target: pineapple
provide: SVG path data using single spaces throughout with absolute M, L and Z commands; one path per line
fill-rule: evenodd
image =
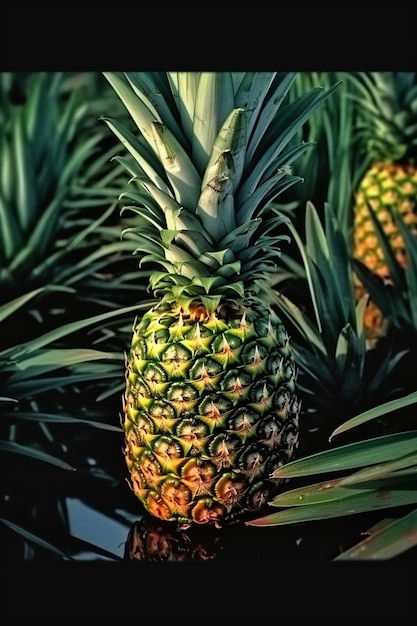
M 314 88 L 290 104 L 287 95 L 296 73 L 166 72 L 112 73 L 103 73 L 129 111 L 140 132 L 132 133 L 117 120 L 103 118 L 134 159 L 117 158 L 131 172 L 133 188 L 122 194 L 123 207 L 137 214 L 136 232 L 142 239 L 136 254 L 153 266 L 148 285 L 155 298 L 147 312 L 135 320 L 130 350 L 126 356 L 126 379 L 122 423 L 125 433 L 125 456 L 132 490 L 148 513 L 161 520 L 173 522 L 184 529 L 194 524 L 210 524 L 219 528 L 258 511 L 270 500 L 279 483 L 269 480 L 273 471 L 294 457 L 298 441 L 300 404 L 296 391 L 296 369 L 288 334 L 272 303 L 271 275 L 276 269 L 280 241 L 287 237 L 278 233 L 285 218 L 268 211 L 268 202 L 301 179 L 291 174 L 291 162 L 310 148 L 310 143 L 288 143 L 333 89 Z
M 358 100 L 363 120 L 361 129 L 370 161 L 370 165 L 359 183 L 355 198 L 353 225 L 353 256 L 386 282 L 390 280 L 390 272 L 370 214 L 369 205 L 383 230 L 399 264 L 403 267 L 407 264 L 405 243 L 395 220 L 395 214 L 401 216 L 413 234 L 417 235 L 417 73 L 413 72 L 371 72 L 350 75 L 359 90 Z M 387 321 L 375 303 L 370 300 L 365 316 L 365 328 L 369 340 L 377 339 L 386 332 Z M 358 300 L 366 290 L 357 278 L 356 289 Z

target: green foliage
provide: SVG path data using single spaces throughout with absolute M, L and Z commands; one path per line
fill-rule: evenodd
M 276 304 L 284 317 L 291 336 L 296 362 L 299 369 L 298 388 L 309 420 L 320 420 L 326 431 L 353 415 L 392 395 L 401 393 L 401 388 L 393 375 L 398 364 L 406 353 L 387 343 L 382 343 L 373 350 L 369 350 L 363 331 L 363 319 L 366 297 L 356 304 L 353 290 L 352 265 L 349 247 L 332 207 L 327 202 L 324 208 L 324 225 L 313 203 L 308 202 L 305 214 L 305 243 L 291 222 L 288 226 L 291 236 L 298 245 L 303 265 L 306 286 L 301 303 L 295 303 L 282 292 L 276 291 Z
M 375 275 L 359 260 L 355 260 L 355 270 L 368 291 L 371 297 L 387 318 L 392 329 L 400 333 L 415 349 L 417 342 L 417 238 L 406 225 L 401 215 L 391 208 L 391 215 L 404 241 L 405 245 L 407 263 L 404 269 L 396 258 L 387 236 L 384 232 L 379 221 L 375 216 L 374 210 L 368 205 L 372 222 L 387 263 L 390 278 L 388 282 Z
M 337 82 L 338 86 L 330 96 L 324 107 L 313 113 L 301 132 L 302 140 L 315 143 L 315 148 L 306 152 L 299 158 L 293 172 L 302 176 L 304 180 L 303 184 L 295 187 L 287 197 L 287 202 L 280 201 L 273 204 L 278 210 L 290 213 L 300 233 L 303 229 L 301 218 L 305 204 L 309 201 L 319 208 L 323 207 L 326 202 L 332 206 L 343 234 L 349 243 L 352 229 L 352 207 L 353 195 L 358 183 L 370 162 L 364 143 L 357 137 L 356 128 L 361 118 L 361 109 L 355 106 L 354 99 L 357 90 L 356 83 L 348 80 L 343 72 L 298 72 L 289 96 L 294 99 L 310 88 L 320 86 L 328 88 Z
M 325 481 L 304 484 L 300 487 L 283 492 L 272 500 L 271 506 L 285 510 L 249 521 L 247 525 L 262 526 L 289 524 L 354 515 L 372 511 L 399 510 L 406 507 L 406 513 L 389 521 L 382 519 L 376 527 L 369 530 L 369 537 L 343 554 L 339 555 L 338 559 L 362 559 L 391 558 L 416 545 L 417 511 L 409 508 L 417 503 L 417 430 L 403 430 L 398 426 L 399 432 L 358 441 L 310 455 L 291 462 L 274 472 L 273 478 L 288 478 L 325 475 Z M 342 424 L 332 433 L 331 438 L 369 421 L 384 416 L 394 420 L 393 413 L 399 409 L 414 405 L 417 401 L 417 392 L 386 403 L 382 403 Z
M 149 307 L 148 272 L 141 269 L 132 252 L 143 245 L 141 215 L 118 214 L 122 201 L 134 203 L 141 187 L 119 200 L 127 175 L 140 180 L 144 174 L 131 154 L 114 137 L 100 116 L 112 110 L 114 129 L 129 143 L 134 131 L 123 105 L 100 73 L 0 73 L 0 448 L 2 459 L 2 548 L 11 558 L 73 560 L 86 553 L 95 558 L 115 559 L 115 555 L 71 534 L 65 493 L 73 494 L 112 519 L 121 521 L 120 502 L 129 507 L 121 456 L 120 393 L 124 385 L 124 348 L 131 335 L 131 313 Z M 287 146 L 287 151 L 302 138 L 306 145 L 291 171 L 291 179 L 305 182 L 290 186 L 265 209 L 287 217 L 291 245 L 283 247 L 274 282 L 276 304 L 289 330 L 299 370 L 298 385 L 302 401 L 302 441 L 299 458 L 279 469 L 275 478 L 287 477 L 286 488 L 270 504 L 274 512 L 247 523 L 254 527 L 299 525 L 306 533 L 309 520 L 317 523 L 369 514 L 374 516 L 364 538 L 336 555 L 335 560 L 392 559 L 415 547 L 417 487 L 414 366 L 417 343 L 417 244 L 404 223 L 394 214 L 406 242 L 408 268 L 399 267 L 376 220 L 374 225 L 390 266 L 391 283 L 386 284 L 350 257 L 353 193 L 370 160 L 366 145 L 364 109 L 373 110 L 357 76 L 340 72 L 301 72 L 287 82 L 289 103 L 313 87 L 326 89 L 342 81 Z M 362 334 L 365 299 L 355 304 L 352 286 L 352 267 L 389 321 L 388 335 L 370 350 Z M 412 104 L 415 88 L 405 87 L 398 96 Z M 244 73 L 234 73 L 234 90 L 239 87 Z M 128 73 L 133 85 L 145 74 Z M 140 142 L 131 144 L 139 153 L 146 147 Z M 156 92 L 151 106 L 162 106 Z M 166 94 L 165 81 L 156 86 Z M 402 135 L 401 148 L 410 140 Z
M 104 124 L 98 124 L 95 100 L 85 100 L 86 85 L 95 75 L 85 77 L 62 73 L 35 72 L 21 75 L 1 74 L 0 97 L 3 104 L 0 117 L 0 303 L 27 291 L 52 284 L 71 286 L 76 285 L 78 298 L 107 301 L 117 285 L 124 298 L 127 290 L 138 291 L 138 281 L 133 285 L 133 271 L 125 272 L 129 262 L 133 270 L 131 256 L 133 245 L 129 240 L 120 241 L 120 227 L 117 218 L 117 198 L 125 181 L 123 168 L 111 166 L 110 162 L 120 148 L 110 139 Z M 120 276 L 110 290 L 108 277 L 111 273 Z M 105 92 L 103 87 L 99 90 L 103 99 Z M 99 75 L 105 87 L 107 82 Z
M 342 75 L 348 86 L 349 96 L 360 115 L 356 130 L 358 138 L 366 147 L 367 154 L 376 162 L 381 160 L 389 162 L 404 161 L 414 161 L 417 153 L 417 135 L 416 131 L 417 115 L 417 73 L 408 71 L 368 71 L 346 73 Z
M 64 499 L 51 489 L 51 478 L 57 472 L 62 485 L 80 482 L 81 475 L 91 491 L 101 494 L 119 479 L 112 457 L 105 454 L 110 439 L 117 449 L 121 429 L 118 421 L 120 394 L 124 381 L 124 349 L 130 335 L 132 311 L 138 311 L 145 288 L 132 252 L 136 244 L 133 237 L 120 241 L 120 230 L 130 223 L 119 218 L 118 205 L 122 168 L 110 166 L 110 160 L 121 150 L 109 137 L 106 127 L 98 122 L 98 111 L 109 94 L 106 81 L 96 74 L 26 73 L 0 75 L 0 306 L 0 443 L 3 475 L 8 475 L 2 486 L 2 522 L 9 535 L 20 534 L 25 558 L 36 558 L 49 552 L 53 558 L 65 557 L 67 549 L 54 546 L 53 534 L 50 539 L 38 528 L 40 502 L 57 497 L 56 530 L 62 529 L 62 547 L 68 537 Z

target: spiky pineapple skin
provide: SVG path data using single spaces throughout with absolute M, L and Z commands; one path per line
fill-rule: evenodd
M 389 271 L 369 214 L 368 203 L 370 204 L 388 239 L 398 261 L 403 268 L 406 264 L 406 252 L 403 240 L 389 210 L 393 210 L 401 216 L 413 233 L 417 234 L 417 167 L 410 164 L 405 165 L 380 162 L 372 166 L 370 170 L 366 173 L 358 189 L 356 199 L 354 225 L 354 236 L 355 256 L 360 260 L 370 269 L 382 277 L 388 277 Z
M 298 423 L 300 408 L 295 391 L 296 371 L 287 333 L 278 315 L 260 300 L 251 297 L 240 307 L 227 305 L 209 315 L 202 305 L 193 307 L 186 313 L 165 303 L 160 304 L 148 311 L 134 327 L 130 351 L 126 359 L 126 389 L 124 407 L 125 457 L 133 491 L 149 513 L 162 520 L 175 521 L 184 527 L 194 523 L 221 526 L 250 513 L 260 512 L 277 490 L 278 481 L 270 479 L 271 472 L 292 458 L 298 446 Z
M 413 164 L 379 162 L 374 164 L 365 174 L 358 188 L 355 200 L 353 229 L 354 237 L 354 256 L 373 272 L 384 279 L 389 280 L 389 270 L 367 206 L 371 206 L 386 236 L 399 264 L 405 269 L 407 263 L 405 243 L 393 218 L 392 211 L 400 216 L 409 227 L 412 233 L 417 235 L 417 167 Z M 372 340 L 382 336 L 385 332 L 387 322 L 382 313 L 375 303 L 370 301 L 365 312 L 364 327 L 368 338 Z M 357 301 L 366 291 L 358 279 L 355 283 Z

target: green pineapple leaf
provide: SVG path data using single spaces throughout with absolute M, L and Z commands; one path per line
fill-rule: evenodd
M 345 422 L 335 429 L 331 435 L 330 440 L 337 435 L 347 431 L 357 426 L 364 424 L 370 420 L 375 419 L 383 415 L 387 415 L 391 416 L 394 411 L 412 405 L 417 402 L 417 391 L 404 396 L 384 403 L 376 406 L 364 412 Z
M 305 225 L 305 242 L 292 222 L 287 223 L 292 240 L 297 244 L 304 269 L 304 280 L 307 285 L 310 303 L 303 297 L 302 308 L 283 294 L 277 292 L 276 304 L 287 321 L 291 333 L 294 353 L 299 372 L 297 384 L 303 401 L 309 408 L 309 414 L 321 420 L 330 431 L 360 411 L 367 409 L 381 399 L 381 394 L 387 399 L 394 394 L 399 395 L 400 391 L 390 384 L 395 369 L 406 354 L 404 350 L 397 350 L 388 343 L 379 345 L 379 358 L 375 360 L 369 350 L 363 330 L 363 320 L 366 302 L 366 296 L 356 304 L 353 287 L 353 267 L 349 246 L 332 208 L 326 203 L 322 219 L 313 204 L 308 202 L 306 206 Z M 334 407 L 342 407 L 336 411 Z
M 414 510 L 399 519 L 384 519 L 364 533 L 365 538 L 354 546 L 344 551 L 335 558 L 334 561 L 369 560 L 385 560 L 397 557 L 413 547 L 417 544 L 416 534 L 417 524 L 417 510 Z
M 301 507 L 293 507 L 245 523 L 249 526 L 274 526 L 348 516 L 376 510 L 393 508 L 417 503 L 417 492 L 414 484 L 409 485 L 404 481 L 399 483 L 391 489 L 384 486 L 379 489 L 369 489 L 342 499 L 326 502 L 322 502 Z
M 275 471 L 274 478 L 292 478 L 296 476 L 304 476 L 352 469 L 395 459 L 416 451 L 417 447 L 417 432 L 409 431 L 385 435 L 348 444 L 327 450 L 292 461 Z

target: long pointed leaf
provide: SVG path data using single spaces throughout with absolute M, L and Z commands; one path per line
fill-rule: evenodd
M 367 422 L 373 419 L 383 416 L 388 416 L 393 412 L 397 410 L 411 405 L 417 402 L 417 390 L 403 397 L 386 402 L 364 412 L 345 422 L 336 428 L 332 433 L 329 440 L 332 440 L 335 436 Z
M 65 559 L 73 560 L 73 557 L 72 557 L 50 542 L 32 532 L 27 529 L 4 518 L 0 518 L 0 522 L 2 523 L 10 529 L 22 536 L 26 540 L 43 548 Z
M 245 522 L 248 526 L 273 526 L 289 524 L 347 516 L 377 510 L 403 506 L 417 503 L 417 491 L 414 486 L 410 488 L 388 489 L 382 489 L 359 494 L 337 501 L 326 502 L 304 507 L 294 507 L 253 520 Z
M 341 471 L 392 460 L 417 451 L 417 431 L 408 431 L 383 436 L 349 444 L 304 457 L 286 464 L 274 471 L 273 478 L 288 478 L 311 475 L 328 472 Z
M 333 561 L 364 560 L 382 560 L 391 559 L 400 555 L 417 545 L 417 509 L 399 519 L 384 520 L 370 529 L 365 539 L 339 555 Z
M 377 478 L 366 480 L 366 473 L 361 477 L 361 472 L 352 475 L 352 481 L 344 483 L 344 479 L 333 479 L 313 484 L 283 492 L 274 497 L 270 504 L 275 507 L 289 507 L 298 506 L 308 507 L 314 505 L 333 501 L 337 501 L 360 494 L 373 492 L 378 490 L 398 487 L 399 488 L 411 482 L 415 485 L 416 481 L 416 469 L 414 468 L 408 471 L 398 473 L 388 478 L 384 476 Z M 357 481 L 353 481 L 356 475 L 358 475 Z
M 25 344 L 21 344 L 14 348 L 15 351 L 18 355 L 23 352 L 27 354 L 31 353 L 53 342 L 74 332 L 76 332 L 91 325 L 96 324 L 127 313 L 132 312 L 141 308 L 141 305 L 133 305 L 90 317 L 66 324 L 29 341 Z
M 46 453 L 40 450 L 9 441 L 0 440 L 0 450 L 25 456 L 53 465 L 67 471 L 76 471 L 76 468 L 59 458 Z

